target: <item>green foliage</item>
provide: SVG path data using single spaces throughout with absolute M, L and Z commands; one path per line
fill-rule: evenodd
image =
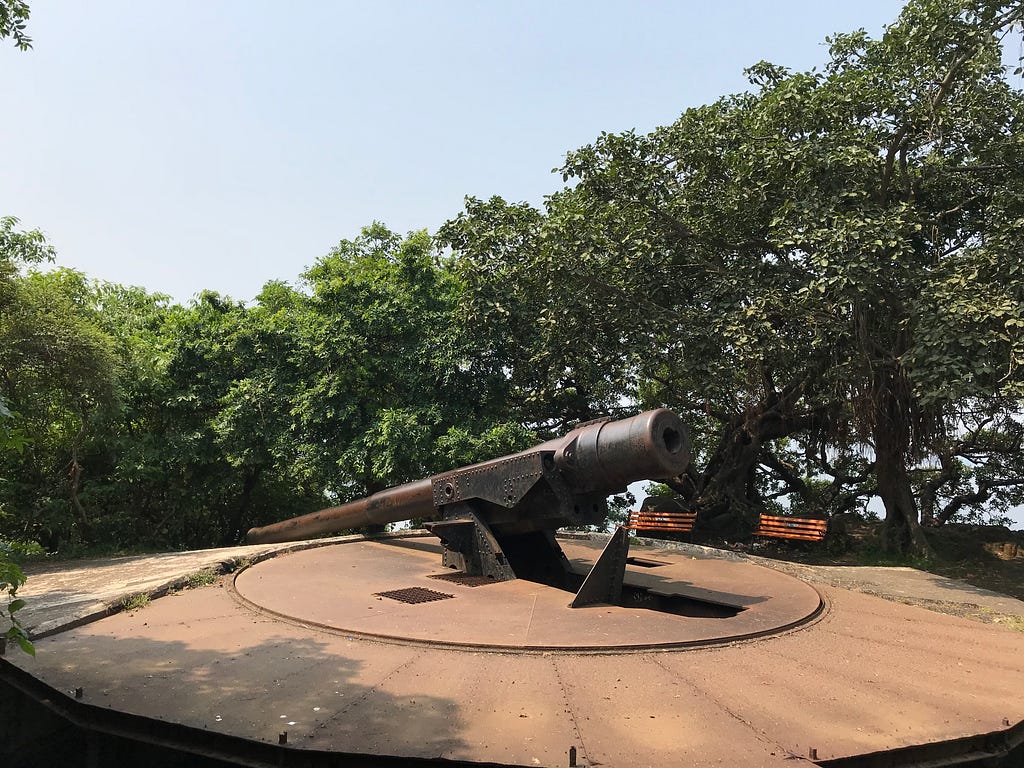
M 0 345 L 13 334 L 12 329 L 18 326 L 15 316 L 19 308 L 18 269 L 24 265 L 41 263 L 52 258 L 53 252 L 38 230 L 22 231 L 17 229 L 18 219 L 4 216 L 0 221 L 0 308 Z M 3 634 L 4 644 L 16 643 L 23 652 L 34 655 L 35 650 L 16 613 L 25 607 L 25 601 L 17 597 L 17 591 L 27 580 L 14 559 L 39 550 L 35 542 L 10 540 L 0 536 L 0 590 L 7 593 L 6 607 L 0 605 L 0 621 L 10 625 Z M 33 442 L 25 430 L 22 416 L 11 405 L 10 378 L 0 370 L 0 483 L 4 483 L 4 465 L 10 458 L 24 455 Z M 22 32 L 29 11 L 23 3 L 0 3 L 0 37 L 13 35 L 16 44 L 25 49 L 31 42 Z M 0 497 L 0 523 L 11 514 Z
M 134 448 L 140 455 L 134 466 L 146 473 L 158 467 L 160 477 L 145 476 L 152 494 L 147 500 L 147 513 L 159 522 L 160 537 L 194 546 L 207 542 L 226 544 L 237 542 L 246 528 L 281 506 L 284 512 L 310 502 L 313 493 L 294 481 L 288 469 L 293 451 L 287 405 L 292 384 L 287 357 L 293 340 L 273 327 L 264 327 L 264 321 L 275 321 L 258 306 L 250 311 L 243 304 L 206 292 L 190 308 L 170 308 L 159 331 L 166 368 L 158 398 L 163 406 L 151 412 L 152 425 L 141 434 Z M 177 510 L 174 516 L 167 516 L 167 508 Z
M 21 0 L 0 0 L 0 39 L 11 38 L 14 45 L 21 50 L 25 51 L 31 48 L 32 40 L 25 31 L 30 12 L 29 5 Z
M 210 585 L 216 583 L 218 576 L 217 572 L 213 569 L 207 568 L 188 574 L 185 579 L 187 587 L 191 589 Z
M 10 303 L 0 322 L 0 386 L 17 414 L 22 447 L 19 457 L 12 453 L 0 456 L 1 506 L 18 519 L 21 528 L 2 532 L 23 540 L 80 540 L 91 524 L 90 513 L 81 494 L 87 456 L 96 436 L 109 429 L 118 409 L 114 351 L 109 336 L 98 326 L 91 288 L 81 273 L 62 270 L 47 273 L 31 272 L 9 283 Z M 25 493 L 31 487 L 43 492 Z
M 121 609 L 125 611 L 133 611 L 140 610 L 148 605 L 151 599 L 148 593 L 136 593 L 125 597 L 121 599 L 120 604 Z
M 67 269 L 44 273 L 9 270 L 6 285 L 13 309 L 0 319 L 0 397 L 0 426 L 11 448 L 0 459 L 0 535 L 12 540 L 40 542 L 47 550 L 69 555 L 95 551 L 97 545 L 118 549 L 197 547 L 236 543 L 248 528 L 302 513 L 452 467 L 511 452 L 537 441 L 532 431 L 509 419 L 503 408 L 504 378 L 478 361 L 472 337 L 454 319 L 460 286 L 425 232 L 402 238 L 375 224 L 353 241 L 344 241 L 307 272 L 301 292 L 281 282 L 269 283 L 250 306 L 207 291 L 187 307 L 135 288 L 92 282 Z
M 621 327 L 621 317 L 593 307 L 603 301 L 580 270 L 581 254 L 594 249 L 592 244 L 577 246 L 581 253 L 561 254 L 563 232 L 553 230 L 553 216 L 578 229 L 584 226 L 582 211 L 560 209 L 573 203 L 572 194 L 552 196 L 546 217 L 526 204 L 509 204 L 497 197 L 485 202 L 468 197 L 465 211 L 442 227 L 437 237 L 459 255 L 453 267 L 463 287 L 458 317 L 462 327 L 475 339 L 477 365 L 502 385 L 504 402 L 519 421 L 547 432 L 561 432 L 571 425 L 600 416 L 623 412 L 622 397 L 634 393 L 633 352 L 624 344 L 605 345 L 606 338 L 629 334 L 628 327 Z
M 9 626 L 0 638 L 4 647 L 11 643 L 16 643 L 18 647 L 30 655 L 36 655 L 36 649 L 29 638 L 29 634 L 18 620 L 17 612 L 25 607 L 25 601 L 17 597 L 17 591 L 26 581 L 25 574 L 13 560 L 31 549 L 13 543 L 0 540 L 0 592 L 7 592 L 6 606 L 0 604 L 0 622 Z
M 612 496 L 608 500 L 608 513 L 604 524 L 591 527 L 597 530 L 606 530 L 608 527 L 618 525 L 627 525 L 630 510 L 636 505 L 636 497 L 629 491 Z
M 303 275 L 310 294 L 296 314 L 300 384 L 292 411 L 304 440 L 301 463 L 306 472 L 319 478 L 330 499 L 344 501 L 489 456 L 488 451 L 524 444 L 525 432 L 501 417 L 503 378 L 478 357 L 471 334 L 461 331 L 453 316 L 461 288 L 446 263 L 436 257 L 432 241 L 424 231 L 401 238 L 382 225 L 374 223 L 353 240 L 345 240 Z
M 0 592 L 6 592 L 7 598 L 6 606 L 0 605 L 0 621 L 9 625 L 3 636 L 5 645 L 11 643 L 16 643 L 22 651 L 30 655 L 35 655 L 35 650 L 16 613 L 25 607 L 25 601 L 17 597 L 17 590 L 26 582 L 26 577 L 18 566 L 7 558 L 6 553 L 0 552 Z
M 18 414 L 10 410 L 4 397 L 0 394 L 0 454 L 8 451 L 21 454 L 31 441 L 17 424 L 18 420 Z
M 504 422 L 489 428 L 478 434 L 463 426 L 452 426 L 436 440 L 436 449 L 439 463 L 451 468 L 466 466 L 488 458 L 510 455 L 537 444 L 538 438 L 534 432 L 519 424 Z
M 22 563 L 27 560 L 35 559 L 45 557 L 45 552 L 37 542 L 13 541 L 12 540 L 0 539 L 0 558 L 17 563 Z
M 38 229 L 27 231 L 16 230 L 20 220 L 12 216 L 0 217 L 0 277 L 5 281 L 10 280 L 19 264 L 25 265 L 36 264 L 46 261 L 52 261 L 55 255 L 54 249 L 47 244 L 43 235 Z

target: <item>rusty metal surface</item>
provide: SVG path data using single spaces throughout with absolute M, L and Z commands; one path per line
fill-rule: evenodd
M 628 529 L 620 525 L 609 539 L 597 561 L 587 575 L 570 605 L 575 609 L 603 603 L 613 605 L 620 605 L 629 551 Z
M 419 586 L 431 589 L 440 570 L 437 546 L 425 539 L 414 542 L 359 542 L 296 553 L 260 563 L 238 575 L 234 588 L 249 605 L 275 614 L 344 633 L 414 642 L 459 644 L 471 647 L 576 651 L 584 648 L 605 650 L 724 642 L 792 627 L 812 617 L 820 608 L 820 595 L 809 585 L 786 575 L 743 562 L 686 559 L 651 549 L 652 557 L 668 565 L 627 568 L 627 582 L 655 591 L 743 609 L 733 618 L 683 617 L 649 610 L 602 605 L 571 609 L 572 593 L 521 580 L 496 583 L 484 590 L 452 588 L 457 598 L 420 606 L 381 601 L 374 595 L 386 589 Z M 564 549 L 577 572 L 585 573 L 602 552 L 599 542 L 564 541 Z
M 580 766 L 789 766 L 814 750 L 821 760 L 994 731 L 1024 719 L 1024 634 L 951 617 L 824 585 L 829 610 L 820 619 L 797 630 L 731 644 L 610 655 L 572 652 L 491 652 L 430 642 L 383 642 L 286 621 L 251 609 L 232 597 L 228 582 L 158 598 L 141 611 L 116 615 L 39 641 L 37 658 L 7 657 L 59 691 L 84 690 L 81 702 L 273 744 L 287 730 L 290 748 L 565 766 L 569 747 L 576 747 Z M 646 576 L 665 587 L 670 567 L 723 596 L 736 577 L 716 569 L 743 562 L 692 560 L 668 549 L 635 548 L 638 558 L 671 564 L 629 569 L 630 579 Z M 477 590 L 451 585 L 456 598 L 417 606 L 371 599 L 394 614 L 470 604 L 471 594 L 497 593 L 472 605 L 481 622 L 502 622 L 504 592 L 515 598 L 512 581 Z M 406 577 L 392 553 L 436 568 L 435 553 L 415 545 L 345 544 L 331 549 L 369 550 L 385 572 Z M 294 601 L 313 589 L 306 580 L 318 565 L 297 554 L 276 559 L 294 567 Z M 324 604 L 361 583 L 348 577 L 359 565 L 338 561 L 334 588 L 318 595 Z M 577 631 L 584 645 L 608 618 L 601 607 L 570 612 L 589 623 Z M 752 566 L 742 577 L 747 593 L 754 593 L 765 570 Z M 598 546 L 565 545 L 573 560 L 594 558 Z M 633 634 L 644 635 L 653 612 L 643 610 L 633 621 Z M 251 568 L 251 576 L 275 561 Z
M 463 586 L 474 587 L 482 586 L 500 583 L 493 579 L 483 576 L 479 576 L 468 574 L 461 572 L 450 572 L 452 573 L 432 574 L 428 578 L 456 583 Z
M 408 604 L 417 604 L 455 598 L 453 594 L 443 593 L 421 587 L 409 587 L 390 590 L 374 593 L 374 596 L 387 598 Z
M 628 483 L 644 479 L 666 479 L 684 473 L 692 458 L 687 432 L 677 415 L 666 409 L 656 409 L 619 421 L 606 420 L 577 427 L 564 436 L 519 453 L 479 463 L 386 490 L 342 505 L 248 531 L 249 543 L 280 542 L 367 525 L 391 523 L 412 518 L 428 519 L 424 526 L 442 543 L 441 565 L 499 581 L 526 580 L 561 589 L 580 588 L 573 607 L 580 607 L 601 601 L 619 604 L 636 596 L 622 591 L 628 536 L 620 529 L 622 556 L 603 558 L 595 566 L 602 571 L 579 582 L 553 533 L 559 528 L 598 524 L 606 518 L 608 495 L 626 491 Z

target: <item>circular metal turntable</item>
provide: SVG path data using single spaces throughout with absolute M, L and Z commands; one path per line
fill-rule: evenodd
M 721 559 L 696 559 L 668 549 L 628 560 L 624 604 L 570 608 L 572 593 L 524 580 L 497 582 L 453 572 L 440 566 L 440 547 L 431 540 L 358 541 L 298 552 L 264 561 L 240 573 L 234 583 L 236 594 L 245 604 L 284 619 L 347 635 L 410 643 L 520 651 L 613 652 L 708 645 L 757 637 L 789 630 L 817 617 L 824 607 L 815 588 L 790 576 L 746 562 Z M 561 543 L 576 572 L 585 573 L 600 554 L 600 545 L 589 541 L 565 541 Z

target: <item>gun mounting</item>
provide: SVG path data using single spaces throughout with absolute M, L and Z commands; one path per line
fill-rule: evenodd
M 432 520 L 425 525 L 444 545 L 443 566 L 498 580 L 521 578 L 569 590 L 577 579 L 553 535 L 559 527 L 598 524 L 607 516 L 607 496 L 625 491 L 628 484 L 643 479 L 662 480 L 683 474 L 692 459 L 687 431 L 676 414 L 663 408 L 620 420 L 603 420 L 584 424 L 564 435 L 522 452 L 446 472 L 379 492 L 366 498 L 248 531 L 247 542 L 257 544 L 290 541 L 369 525 L 390 523 L 416 518 Z M 573 606 L 615 601 L 619 596 L 628 548 L 627 530 L 620 527 L 580 588 Z

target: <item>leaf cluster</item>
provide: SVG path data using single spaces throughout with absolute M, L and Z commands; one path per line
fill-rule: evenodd
M 0 0 L 0 39 L 10 38 L 15 46 L 22 51 L 26 51 L 32 47 L 32 39 L 26 33 L 27 22 L 30 15 L 30 8 L 25 0 Z

